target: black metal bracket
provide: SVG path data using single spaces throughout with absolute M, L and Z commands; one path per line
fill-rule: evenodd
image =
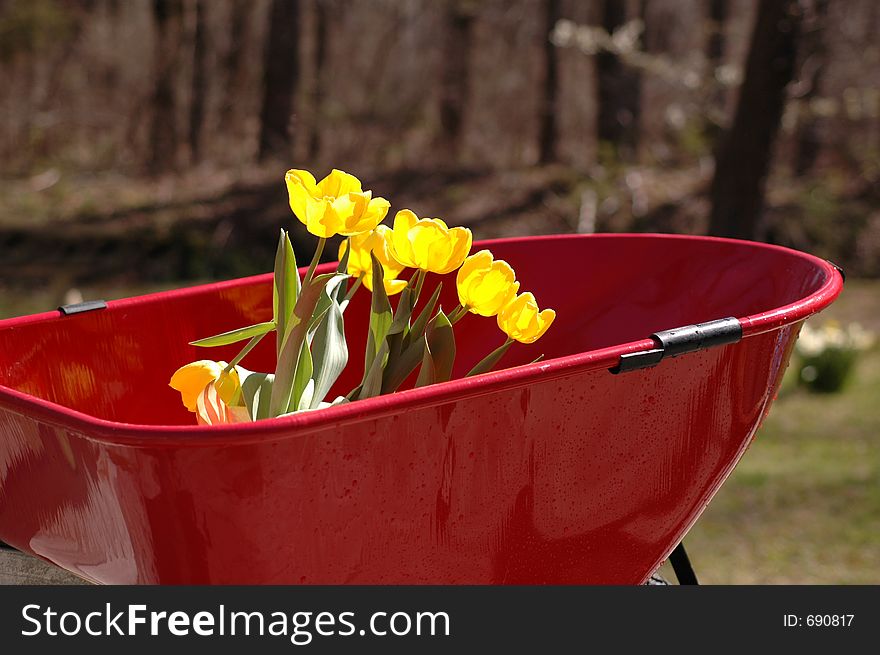
M 700 585 L 695 574 L 684 546 L 683 542 L 679 542 L 670 555 L 669 560 L 678 581 L 680 585 Z
M 656 332 L 651 335 L 656 347 L 648 350 L 622 355 L 617 366 L 610 368 L 609 371 L 615 374 L 654 366 L 667 357 L 674 357 L 684 354 L 740 341 L 742 337 L 742 325 L 736 317 L 720 319 Z
M 59 306 L 58 309 L 63 315 L 70 315 L 108 308 L 106 302 L 102 300 L 93 300 Z
M 842 280 L 845 284 L 846 279 L 846 275 L 844 269 L 840 266 L 834 262 L 830 260 L 825 260 L 840 273 Z

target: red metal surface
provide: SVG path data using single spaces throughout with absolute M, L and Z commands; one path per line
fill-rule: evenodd
M 808 255 L 764 244 L 668 235 L 572 235 L 484 242 L 497 256 L 508 260 L 542 305 L 558 310 L 557 322 L 539 343 L 511 349 L 502 371 L 256 424 L 197 428 L 166 381 L 179 365 L 206 355 L 187 345 L 188 340 L 272 317 L 270 275 L 111 302 L 108 309 L 65 318 L 54 312 L 0 322 L 0 538 L 91 580 L 112 583 L 640 583 L 664 559 L 697 517 L 746 449 L 776 393 L 802 320 L 830 304 L 841 290 L 841 276 L 829 263 Z M 663 361 L 655 367 L 612 376 L 607 369 L 623 354 L 652 347 L 651 332 L 729 316 L 739 317 L 745 336 L 741 342 Z M 460 325 L 458 375 L 503 340 L 493 320 L 468 316 Z M 363 350 L 367 296 L 360 294 L 345 315 L 352 353 Z M 270 370 L 273 345 L 266 339 L 244 364 Z M 338 385 L 345 392 L 362 374 L 354 364 Z M 445 280 L 443 306 L 454 306 L 454 279 Z M 546 360 L 525 365 L 543 352 Z

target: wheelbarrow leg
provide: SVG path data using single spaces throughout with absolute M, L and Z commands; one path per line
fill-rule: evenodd
M 698 585 L 699 583 L 691 564 L 682 541 L 675 548 L 670 555 L 669 560 L 680 585 Z

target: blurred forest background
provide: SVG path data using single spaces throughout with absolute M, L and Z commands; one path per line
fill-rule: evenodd
M 337 166 L 357 174 L 377 193 L 419 212 L 471 226 L 479 237 L 578 231 L 666 231 L 728 235 L 778 242 L 834 259 L 852 275 L 880 276 L 880 4 L 870 0 L 438 0 L 0 0 L 0 277 L 5 285 L 60 289 L 93 283 L 135 284 L 242 275 L 270 268 L 277 224 L 291 218 L 285 204 L 283 172 L 293 166 L 318 172 Z
M 713 234 L 776 242 L 832 259 L 846 268 L 851 280 L 835 314 L 880 329 L 880 212 L 880 3 L 868 0 L 143 0 L 0 0 L 0 316 L 40 311 L 87 296 L 109 298 L 199 281 L 270 271 L 278 226 L 295 220 L 288 208 L 282 174 L 290 167 L 311 169 L 320 177 L 332 167 L 344 168 L 399 207 L 471 227 L 477 238 L 523 234 L 626 231 Z M 780 400 L 759 441 L 694 530 L 694 562 L 707 581 L 880 582 L 880 419 L 875 405 L 880 389 L 880 356 L 875 351 L 862 363 L 857 384 L 849 392 L 817 401 L 796 390 Z

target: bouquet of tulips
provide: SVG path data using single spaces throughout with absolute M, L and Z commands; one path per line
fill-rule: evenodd
M 192 342 L 194 346 L 211 347 L 247 342 L 231 362 L 202 360 L 185 365 L 174 373 L 169 385 L 180 392 L 186 408 L 197 415 L 198 424 L 236 423 L 286 415 L 394 392 L 418 369 L 416 387 L 450 380 L 456 352 L 454 326 L 468 312 L 486 317 L 495 317 L 507 340 L 469 370 L 468 376 L 490 371 L 515 341 L 532 344 L 546 332 L 556 316 L 552 309 L 539 310 L 532 293 L 518 294 L 519 283 L 511 266 L 485 249 L 471 255 L 472 235 L 466 227 L 449 228 L 440 218 L 421 219 L 408 209 L 397 211 L 392 227 L 380 224 L 389 212 L 390 202 L 363 189 L 359 179 L 336 169 L 319 182 L 306 170 L 289 170 L 285 177 L 292 212 L 318 240 L 317 248 L 304 277 L 300 279 L 289 234 L 282 228 L 275 258 L 272 320 Z M 350 360 L 344 329 L 344 315 L 352 297 L 363 286 L 372 294 L 363 374 L 359 384 L 347 394 L 328 401 L 329 392 Z M 265 336 L 275 332 L 277 363 L 273 373 L 249 371 L 240 364 L 244 358 Z M 429 294 L 424 288 L 429 273 L 444 275 L 456 270 L 459 305 L 447 314 L 438 303 L 442 282 Z M 337 235 L 345 237 L 339 248 L 339 263 L 335 272 L 316 275 L 315 271 L 328 239 Z M 400 279 L 406 268 L 415 271 L 406 279 Z M 394 308 L 390 298 L 398 295 Z

